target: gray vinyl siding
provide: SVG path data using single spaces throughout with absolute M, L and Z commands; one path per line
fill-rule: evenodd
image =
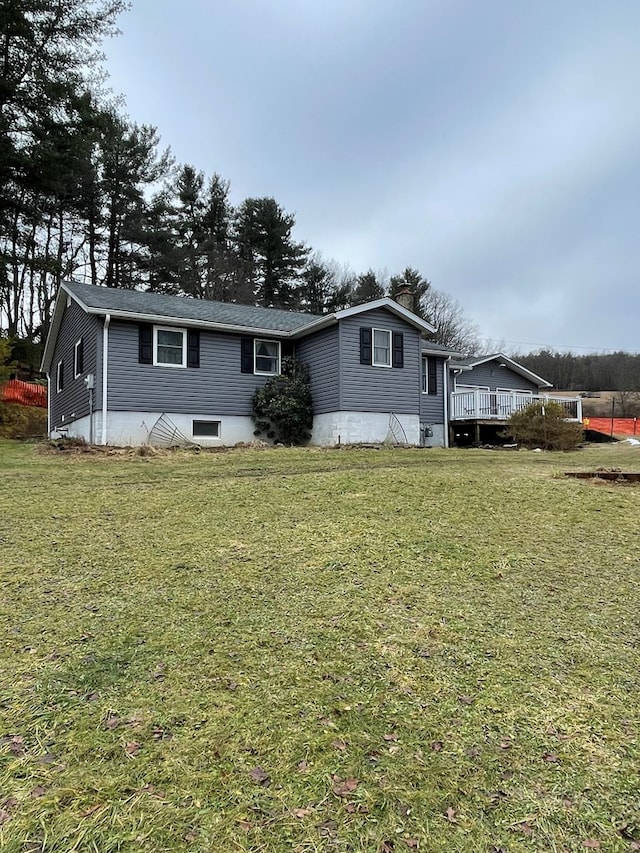
M 444 359 L 433 356 L 426 356 L 431 360 L 435 360 L 437 365 L 436 394 L 429 394 L 420 392 L 420 416 L 422 422 L 443 424 L 444 420 Z
M 65 307 L 54 350 L 50 373 L 50 404 L 51 426 L 54 429 L 89 414 L 89 394 L 84 379 L 88 373 L 95 373 L 94 405 L 99 397 L 98 342 L 101 337 L 101 320 L 95 316 L 87 314 L 73 299 L 69 305 Z M 78 378 L 74 378 L 74 354 L 75 344 L 81 337 L 83 341 L 83 372 Z M 60 360 L 63 360 L 64 388 L 59 394 L 56 389 L 57 365 Z
M 484 386 L 493 391 L 499 388 L 503 389 L 531 391 L 538 394 L 538 385 L 515 372 L 508 367 L 500 367 L 498 361 L 490 361 L 476 366 L 470 371 L 465 371 L 457 376 L 458 383 L 465 385 Z
M 420 334 L 415 328 L 385 309 L 375 309 L 340 321 L 340 363 L 341 367 L 340 388 L 340 410 L 347 411 L 390 412 L 401 414 L 419 414 L 420 374 Z M 404 368 L 387 368 L 360 364 L 360 331 L 361 327 L 385 329 L 403 333 L 404 355 Z
M 337 325 L 311 335 L 296 342 L 296 357 L 308 365 L 310 373 L 314 414 L 321 414 L 340 410 L 339 391 L 339 380 L 340 376 L 339 361 L 339 333 Z
M 202 414 L 244 416 L 250 415 L 252 410 L 252 398 L 256 388 L 263 385 L 270 377 L 241 373 L 241 336 L 205 331 L 200 331 L 200 368 L 165 367 L 138 363 L 138 324 L 112 320 L 109 332 L 108 381 L 108 409 L 112 411 L 144 411 L 186 414 L 197 412 Z

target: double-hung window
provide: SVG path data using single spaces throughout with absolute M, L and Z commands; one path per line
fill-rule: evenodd
M 154 336 L 153 365 L 176 367 L 187 367 L 186 329 L 179 329 L 168 327 L 154 326 Z
M 435 359 L 424 356 L 422 358 L 422 392 L 428 394 L 434 395 L 437 394 L 437 365 Z
M 372 329 L 373 339 L 373 357 L 372 362 L 373 366 L 392 367 L 391 356 L 391 331 L 378 329 Z
M 276 341 L 260 339 L 254 339 L 254 373 L 259 374 L 276 375 L 280 373 L 280 342 Z

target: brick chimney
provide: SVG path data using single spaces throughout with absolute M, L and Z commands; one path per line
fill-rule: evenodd
M 394 297 L 397 302 L 408 311 L 414 312 L 414 294 L 408 285 L 402 285 L 396 292 Z

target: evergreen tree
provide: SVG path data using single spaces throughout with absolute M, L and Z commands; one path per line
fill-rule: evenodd
M 240 205 L 236 213 L 234 224 L 234 240 L 239 261 L 239 272 L 243 287 L 251 291 L 254 303 L 266 307 L 291 308 L 298 307 L 300 300 L 300 279 L 309 251 L 304 244 L 294 240 L 292 236 L 295 219 L 292 214 L 287 214 L 273 198 L 248 198 Z
M 150 265 L 149 246 L 153 239 L 149 212 L 154 209 L 153 203 L 146 200 L 153 187 L 167 177 L 171 166 L 170 151 L 158 152 L 159 139 L 155 128 L 143 125 L 130 124 L 114 112 L 104 112 L 102 130 L 98 154 L 99 186 L 102 206 L 101 224 L 104 229 L 105 254 L 103 283 L 108 287 L 134 288 L 144 283 L 144 275 Z
M 229 182 L 222 179 L 218 174 L 214 174 L 205 189 L 203 215 L 204 253 L 203 297 L 220 301 L 244 301 L 247 294 L 242 292 L 242 282 L 239 275 L 239 265 L 231 244 L 231 225 L 233 209 L 229 201 Z
M 0 318 L 12 334 L 20 332 L 33 336 L 45 334 L 52 291 L 62 275 L 74 265 L 81 241 L 77 239 L 78 181 L 87 160 L 83 134 L 77 132 L 92 108 L 86 93 L 91 87 L 91 76 L 99 58 L 96 50 L 103 38 L 113 33 L 116 17 L 127 5 L 122 0 L 5 0 L 0 5 L 0 62 L 3 68 L 0 89 Z
M 231 245 L 231 221 L 232 209 L 228 199 L 229 184 L 216 174 L 206 183 L 203 172 L 198 172 L 191 166 L 182 166 L 171 189 L 169 204 L 170 211 L 168 219 L 172 236 L 172 246 L 166 246 L 171 259 L 168 263 L 176 288 L 188 295 L 198 298 L 228 301 L 235 299 L 243 301 L 240 288 L 239 263 Z
M 426 279 L 416 270 L 407 266 L 401 274 L 391 277 L 389 285 L 389 293 L 394 299 L 399 290 L 404 287 L 408 287 L 413 296 L 414 304 L 413 310 L 419 317 L 425 318 L 425 297 L 431 286 L 430 281 Z
M 355 276 L 346 269 L 341 269 L 336 262 L 324 262 L 318 253 L 310 257 L 301 275 L 301 306 L 310 313 L 321 314 L 331 313 L 349 307 L 353 304 L 353 293 L 355 285 Z
M 381 298 L 386 295 L 384 284 L 371 268 L 365 273 L 358 275 L 355 284 L 352 294 L 352 305 L 358 305 Z
M 315 314 L 322 314 L 326 312 L 327 303 L 335 290 L 335 274 L 317 255 L 310 258 L 301 275 L 302 289 L 302 300 L 305 310 Z

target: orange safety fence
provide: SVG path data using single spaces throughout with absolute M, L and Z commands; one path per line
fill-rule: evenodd
M 640 435 L 640 423 L 638 418 L 623 418 L 583 417 L 583 427 L 610 435 Z M 613 431 L 612 428 L 612 419 L 613 421 Z
M 28 406 L 47 408 L 47 391 L 46 386 L 14 379 L 6 383 L 0 390 L 0 398 L 3 402 Z

